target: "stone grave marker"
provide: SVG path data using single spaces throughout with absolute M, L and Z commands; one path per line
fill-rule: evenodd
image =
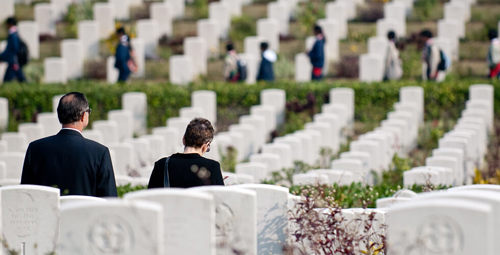
M 25 153 L 23 152 L 3 152 L 5 153 L 0 153 L 0 161 L 3 161 L 6 165 L 7 172 L 6 177 L 6 178 L 11 179 L 13 179 L 17 181 L 17 183 L 20 183 L 24 161 Z
M 0 97 L 0 130 L 6 130 L 8 125 L 9 112 L 8 105 L 8 99 L 6 98 Z
M 135 59 L 137 66 L 137 72 L 133 73 L 132 76 L 135 77 L 145 77 L 145 70 L 146 64 L 145 66 L 146 58 L 146 48 L 144 40 L 140 38 L 134 38 L 131 40 L 131 44 L 134 50 L 135 55 Z
M 275 52 L 279 52 L 279 42 L 280 44 L 279 35 L 279 23 L 277 20 L 273 19 L 259 19 L 257 22 L 257 36 L 264 38 L 269 44 L 269 48 L 275 51 Z
M 279 27 L 279 33 L 282 35 L 288 35 L 289 32 L 290 14 L 288 10 L 289 8 L 288 4 L 287 4 L 283 2 L 275 1 L 277 2 L 272 2 L 268 3 L 267 8 L 267 16 L 269 19 L 273 19 L 278 21 Z
M 208 53 L 211 56 L 218 54 L 219 50 L 219 37 L 220 33 L 219 29 L 220 29 L 217 21 L 209 19 L 203 19 L 197 21 L 197 35 L 205 39 L 207 43 Z
M 164 237 L 162 213 L 163 213 L 162 207 L 156 203 L 141 201 L 110 200 L 105 202 L 90 202 L 72 203 L 64 205 L 61 209 L 60 232 L 60 236 L 57 249 L 57 253 L 62 255 L 107 254 L 113 253 L 117 254 L 130 255 L 134 254 L 155 255 L 164 254 L 163 235 Z
M 244 62 L 246 64 L 247 68 L 247 75 L 246 84 L 255 84 L 257 79 L 259 64 L 260 66 L 260 60 L 262 60 L 256 56 L 261 56 L 259 55 L 255 55 L 246 53 L 244 54 L 239 54 L 240 60 Z
M 151 18 L 152 20 L 156 20 L 159 26 L 159 31 L 160 37 L 165 35 L 167 36 L 171 36 L 173 32 L 172 25 L 174 13 L 171 7 L 172 6 L 164 3 L 166 2 L 155 2 L 150 5 L 150 12 Z
M 382 81 L 384 77 L 384 62 L 380 55 L 368 54 L 364 54 L 360 56 L 359 67 L 359 77 L 360 81 L 365 82 L 378 82 Z
M 309 186 L 326 185 L 330 185 L 328 175 L 321 173 L 307 172 L 309 173 L 299 174 L 294 174 L 292 178 L 293 184 L 293 185 L 300 186 Z
M 341 25 L 334 20 L 322 19 L 318 20 L 318 24 L 322 27 L 323 32 L 326 38 L 325 53 L 327 61 L 333 62 L 338 61 L 340 57 L 339 48 L 340 26 Z
M 99 30 L 99 38 L 103 40 L 115 32 L 114 9 L 111 3 L 104 2 L 102 3 L 96 3 L 93 5 L 93 9 L 94 21 L 98 22 Z
M 7 247 L 12 252 L 16 252 L 20 254 L 50 254 L 55 251 L 58 238 L 59 210 L 59 189 L 49 187 L 30 185 L 15 185 L 17 186 L 4 187 L 0 188 L 1 201 L 2 205 L 2 238 L 4 243 L 2 251 Z
M 56 32 L 56 24 L 55 11 L 52 5 L 48 3 L 39 3 L 34 6 L 34 19 L 35 21 L 38 25 L 39 33 L 43 35 L 43 34 L 55 36 Z
M 15 0 L 4 0 L 2 3 L 2 7 L 0 10 L 0 20 L 4 21 L 9 17 L 14 16 L 15 12 L 14 6 L 15 4 Z
M 131 111 L 134 119 L 134 133 L 141 134 L 145 134 L 147 126 L 147 97 L 145 93 L 139 92 L 128 92 L 122 95 L 122 109 L 126 110 Z
M 218 34 L 220 38 L 226 38 L 228 34 L 230 26 L 231 18 L 230 11 L 226 5 L 221 2 L 213 2 L 209 4 L 209 19 L 216 21 L 218 26 Z
M 175 55 L 170 57 L 169 62 L 169 66 L 170 70 L 169 72 L 170 76 L 169 76 L 171 84 L 182 85 L 187 85 L 192 82 L 194 78 L 195 70 L 194 64 L 191 57 L 184 55 Z
M 265 38 L 260 37 L 256 36 L 249 36 L 244 38 L 244 51 L 246 54 L 250 54 L 256 56 L 260 56 L 261 52 L 260 47 L 261 42 L 265 42 Z
M 68 79 L 75 79 L 83 77 L 84 61 L 84 54 L 82 42 L 78 40 L 72 39 L 66 39 L 61 42 L 61 55 L 64 60 L 66 64 L 66 75 Z
M 347 36 L 348 29 L 347 22 L 347 7 L 346 5 L 339 2 L 328 2 L 326 5 L 326 19 L 333 20 L 338 24 L 339 28 L 339 39 L 345 39 Z
M 114 56 L 111 56 L 107 58 L 106 63 L 106 79 L 109 84 L 114 84 L 118 81 L 119 73 L 118 69 L 114 68 L 116 67 L 114 66 L 116 61 Z
M 269 133 L 270 132 L 276 129 L 277 125 L 276 120 L 276 108 L 272 106 L 266 105 L 255 105 L 250 108 L 250 111 L 251 115 L 255 115 L 262 116 L 266 118 L 266 129 Z
M 92 129 L 95 130 L 100 131 L 103 135 L 103 144 L 107 146 L 109 146 L 115 143 L 119 143 L 119 127 L 117 123 L 117 122 L 110 120 L 101 120 L 97 121 L 92 122 Z
M 310 62 L 309 57 L 304 53 L 298 53 L 300 54 L 295 55 L 295 81 L 298 82 L 307 82 L 311 81 L 312 70 L 312 66 Z
M 132 112 L 128 110 L 113 110 L 108 112 L 108 120 L 115 121 L 119 127 L 119 141 L 124 141 L 125 139 L 132 138 L 134 133 L 134 120 Z
M 285 120 L 286 93 L 284 90 L 280 89 L 266 89 L 261 91 L 260 96 L 260 101 L 261 105 L 269 105 L 275 108 L 276 110 L 276 123 L 279 125 L 283 124 Z
M 44 82 L 47 83 L 60 83 L 64 84 L 66 83 L 68 78 L 67 73 L 67 66 L 66 61 L 64 58 L 58 57 L 49 57 L 44 59 Z
M 98 22 L 94 21 L 90 21 L 86 20 L 88 21 L 83 21 L 79 22 L 78 27 L 78 38 L 82 45 L 84 59 L 94 59 L 99 57 L 99 27 Z
M 108 3 L 110 3 L 113 9 L 113 11 L 114 19 L 121 20 L 127 20 L 130 18 L 129 11 L 129 1 L 127 0 L 126 1 L 120 0 L 108 0 Z
M 51 136 L 56 134 L 60 131 L 61 127 L 61 125 L 59 122 L 58 117 L 56 113 L 40 113 L 38 114 L 37 115 L 37 120 L 36 122 L 42 125 L 44 132 L 43 136 Z
M 267 179 L 268 177 L 267 165 L 263 163 L 253 162 L 248 162 L 246 163 L 241 163 L 237 164 L 235 168 L 235 172 L 238 174 L 243 174 L 253 176 L 255 181 L 259 183 Z
M 156 20 L 148 19 L 145 19 L 137 21 L 137 38 L 143 39 L 145 46 L 145 55 L 150 58 L 153 58 L 157 56 L 156 47 L 157 49 L 158 42 L 159 36 L 160 38 L 159 25 Z
M 202 108 L 204 112 L 203 117 L 204 117 L 210 121 L 214 127 L 215 129 L 215 125 L 217 121 L 217 96 L 215 92 L 214 91 L 204 90 L 198 90 L 200 91 L 196 91 L 192 92 L 191 97 L 191 105 L 194 107 Z
M 27 137 L 26 138 L 27 143 L 43 138 L 44 132 L 43 126 L 41 124 L 37 123 L 23 123 L 18 125 L 18 132 L 23 134 Z
M 379 19 L 377 22 L 377 36 L 387 36 L 388 32 L 392 30 L 396 33 L 398 37 L 404 37 L 406 34 L 406 22 L 402 22 L 397 20 L 388 18 L 383 18 L 385 19 Z
M 135 168 L 135 152 L 133 146 L 129 143 L 117 143 L 109 146 L 109 149 L 114 152 L 114 157 L 113 166 L 116 176 L 129 176 Z
M 375 37 L 370 37 L 368 40 L 368 52 L 369 54 L 378 55 L 383 58 L 385 59 L 387 55 L 387 51 L 389 44 L 389 42 L 386 36 L 377 36 Z
M 207 75 L 207 70 L 208 48 L 207 43 L 204 38 L 200 37 L 189 37 L 184 39 L 184 55 L 190 57 L 193 65 L 193 73 L 195 76 L 200 75 Z
M 165 146 L 165 155 L 169 155 L 176 152 L 179 144 L 178 140 L 179 141 L 181 140 L 179 132 L 177 129 L 170 127 L 156 127 L 158 128 L 153 128 L 152 133 L 152 134 L 161 136 L 164 140 Z
M 148 201 L 157 203 L 161 205 L 163 209 L 163 221 L 165 254 L 208 255 L 216 255 L 215 243 L 216 233 L 215 223 L 216 215 L 214 200 L 211 195 L 189 190 L 177 189 L 156 189 L 154 190 L 141 191 L 129 193 L 125 195 L 125 200 L 136 201 Z
M 59 201 L 61 206 L 73 203 L 90 202 L 106 202 L 106 199 L 101 198 L 97 197 L 88 196 L 76 195 L 69 195 L 65 196 L 61 196 Z
M 38 59 L 40 54 L 39 55 L 40 49 L 39 51 L 40 46 L 39 41 L 39 30 L 38 25 L 36 22 L 32 21 L 22 21 L 18 23 L 19 35 L 26 44 L 28 47 L 30 55 L 30 58 L 34 59 Z

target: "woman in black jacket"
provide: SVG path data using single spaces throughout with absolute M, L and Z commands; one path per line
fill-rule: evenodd
M 201 118 L 196 118 L 191 121 L 187 127 L 183 138 L 184 152 L 174 154 L 169 157 L 160 159 L 156 162 L 148 184 L 148 189 L 166 187 L 187 188 L 208 185 L 224 185 L 220 164 L 216 161 L 202 157 L 205 153 L 210 151 L 210 145 L 214 135 L 214 129 L 208 120 Z

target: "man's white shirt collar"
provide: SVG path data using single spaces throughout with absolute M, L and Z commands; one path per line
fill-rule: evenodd
M 71 130 L 79 132 L 81 135 L 82 133 L 80 130 L 72 128 L 62 128 L 62 130 Z

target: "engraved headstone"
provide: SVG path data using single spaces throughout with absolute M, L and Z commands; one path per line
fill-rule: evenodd
M 267 165 L 263 163 L 253 162 L 246 162 L 248 163 L 243 163 L 237 164 L 235 168 L 235 172 L 238 174 L 244 174 L 253 176 L 256 181 L 260 183 L 268 178 L 269 178 L 267 174 L 268 173 L 267 169 Z
M 216 240 L 217 250 L 216 254 L 231 254 L 235 251 L 242 254 L 257 255 L 257 196 L 255 191 L 240 188 L 228 187 L 206 186 L 194 188 L 191 190 L 207 193 L 213 196 L 215 204 L 215 218 Z
M 37 140 L 43 137 L 44 131 L 43 126 L 39 124 L 35 123 L 21 123 L 23 124 L 19 124 L 18 128 L 19 132 L 20 133 L 24 134 L 26 137 L 26 141 L 29 143 L 33 141 Z
M 164 237 L 163 242 L 165 246 L 164 254 L 209 255 L 215 255 L 215 208 L 214 201 L 211 195 L 198 192 L 193 192 L 189 190 L 175 189 L 157 189 L 155 190 L 141 191 L 129 193 L 125 195 L 125 200 L 138 201 L 143 200 L 158 203 L 163 207 L 163 219 Z
M 260 56 L 261 52 L 260 47 L 261 42 L 264 42 L 265 40 L 266 39 L 256 36 L 249 36 L 244 38 L 244 52 L 247 54 L 251 54 L 256 56 Z
M 163 236 L 164 236 L 162 215 L 163 211 L 161 206 L 155 203 L 142 201 L 132 201 L 113 200 L 104 202 L 86 202 L 65 204 L 61 207 L 60 234 L 57 250 L 57 254 L 65 255 L 108 254 L 117 254 L 130 255 L 134 254 L 155 255 L 164 254 Z
M 204 112 L 203 117 L 209 120 L 212 124 L 214 127 L 217 120 L 217 96 L 215 92 L 214 91 L 204 90 L 198 90 L 200 91 L 196 91 L 192 92 L 191 97 L 191 105 L 194 107 L 202 108 Z
M 399 21 L 394 19 L 386 18 L 382 19 L 377 20 L 377 36 L 387 36 L 388 32 L 392 30 L 396 33 L 398 37 L 401 37 L 406 35 L 406 22 Z
M 133 72 L 133 77 L 144 77 L 145 75 L 145 70 L 146 64 L 145 66 L 146 58 L 146 48 L 144 40 L 140 38 L 134 38 L 131 40 L 131 44 L 134 50 L 135 55 L 135 59 L 137 66 L 137 70 L 134 74 Z
M 2 217 L 2 240 L 4 249 L 8 246 L 9 253 L 14 252 L 17 254 L 51 254 L 55 251 L 58 238 L 59 210 L 59 189 L 49 187 L 30 185 L 18 185 L 0 188 Z
M 117 144 L 113 144 L 108 147 L 114 154 L 113 168 L 116 176 L 127 176 L 131 174 L 135 166 L 135 157 L 134 150 L 133 146 L 129 143 L 121 143 Z

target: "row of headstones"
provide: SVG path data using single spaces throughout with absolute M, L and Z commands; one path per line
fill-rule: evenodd
M 474 85 L 469 88 L 469 99 L 466 104 L 466 107 L 456 125 L 453 129 L 444 135 L 439 141 L 439 147 L 433 151 L 433 156 L 426 159 L 426 166 L 414 168 L 404 173 L 404 185 L 408 187 L 415 184 L 424 185 L 430 184 L 435 185 L 457 186 L 471 183 L 475 175 L 474 169 L 482 169 L 484 166 L 484 160 L 487 150 L 489 134 L 492 133 L 494 117 L 494 90 L 492 85 Z
M 304 129 L 282 137 L 276 137 L 273 141 L 262 146 L 260 152 L 256 151 L 250 155 L 248 163 L 241 163 L 237 164 L 235 170 L 237 174 L 242 174 L 254 176 L 255 181 L 263 181 L 272 177 L 272 173 L 284 169 L 294 168 L 294 162 L 299 161 L 312 165 L 319 163 L 322 148 L 335 153 L 339 150 L 340 143 L 345 142 L 345 135 L 342 133 L 352 125 L 354 113 L 354 91 L 349 88 L 335 88 L 330 91 L 330 104 L 325 104 L 322 109 L 322 113 L 314 115 L 314 121 L 306 124 Z M 283 183 L 285 186 L 290 184 Z
M 164 254 L 211 254 L 228 254 L 236 249 L 243 254 L 281 254 L 288 237 L 288 211 L 291 198 L 287 188 L 269 185 L 243 185 L 228 187 L 211 186 L 188 189 L 161 189 L 142 191 L 126 194 L 123 200 L 76 196 L 60 197 L 60 191 L 54 188 L 30 185 L 21 185 L 0 188 L 0 193 L 2 204 L 2 234 L 5 245 L 9 250 L 25 254 L 46 254 L 54 252 L 58 254 L 101 254 L 105 253 L 157 255 Z
M 384 73 L 386 66 L 386 59 L 389 46 L 389 42 L 387 38 L 388 31 L 394 31 L 398 37 L 405 36 L 406 34 L 406 17 L 411 14 L 413 8 L 414 0 L 395 0 L 384 5 L 384 18 L 377 21 L 377 36 L 369 38 L 368 43 L 368 52 L 360 56 L 359 63 L 359 79 L 366 82 L 381 81 L 384 79 Z
M 358 140 L 350 143 L 350 150 L 341 154 L 339 159 L 333 160 L 329 169 L 322 169 L 312 170 L 304 174 L 296 174 L 293 178 L 295 185 L 306 185 L 325 184 L 330 185 L 335 183 L 341 185 L 349 185 L 354 182 L 360 182 L 372 185 L 374 178 L 371 174 L 372 170 L 380 176 L 383 171 L 388 169 L 395 153 L 404 156 L 416 146 L 419 127 L 423 123 L 424 95 L 423 87 L 403 87 L 400 91 L 400 101 L 395 104 L 395 111 L 388 113 L 388 119 L 381 121 L 381 126 L 371 131 L 359 136 Z
M 389 254 L 426 254 L 430 253 L 443 254 L 447 253 L 460 255 L 471 254 L 496 254 L 495 241 L 500 236 L 498 215 L 500 211 L 500 200 L 498 195 L 500 191 L 500 185 L 470 185 L 452 188 L 447 190 L 424 193 L 418 195 L 409 191 L 398 193 L 393 197 L 377 200 L 377 208 L 386 211 L 385 216 L 387 246 Z
M 334 2 L 328 2 L 325 7 L 326 13 L 326 19 L 318 20 L 317 23 L 322 29 L 326 39 L 325 52 L 325 60 L 324 73 L 328 73 L 329 67 L 328 69 L 329 63 L 338 61 L 340 57 L 339 50 L 339 40 L 346 38 L 348 33 L 348 25 L 347 27 L 348 20 L 355 18 L 357 5 L 363 4 L 365 1 L 350 1 L 338 0 Z M 305 53 L 300 53 L 295 56 L 295 81 L 300 82 L 306 82 L 311 80 L 311 75 L 312 67 L 308 55 Z M 312 36 L 307 38 L 305 51 L 310 51 L 314 44 L 316 37 Z

